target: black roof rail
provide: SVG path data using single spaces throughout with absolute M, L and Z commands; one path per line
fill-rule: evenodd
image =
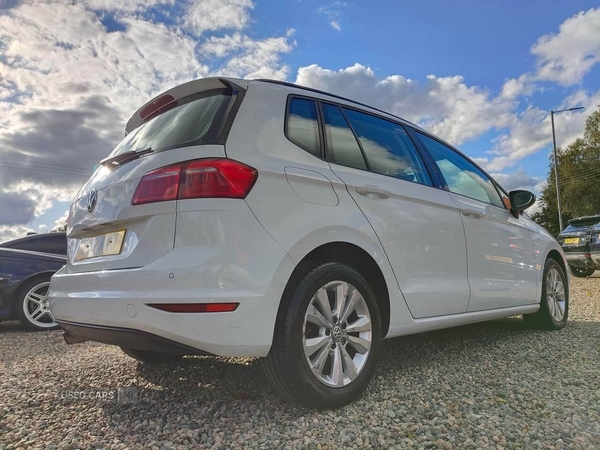
M 422 129 L 421 127 L 405 119 L 400 117 L 378 108 L 353 100 L 339 95 L 316 89 L 300 85 L 294 83 L 276 80 L 268 79 L 255 79 L 252 81 L 257 81 L 270 83 L 304 90 L 317 93 L 350 102 L 385 114 L 396 118 L 413 126 L 417 128 Z

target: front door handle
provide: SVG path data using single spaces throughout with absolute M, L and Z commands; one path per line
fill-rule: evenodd
M 471 217 L 475 219 L 479 219 L 484 215 L 480 212 L 475 210 L 467 209 L 461 209 L 461 212 L 464 216 Z
M 379 196 L 379 197 L 383 199 L 391 197 L 390 196 L 390 192 L 384 189 L 379 188 L 375 186 L 369 185 L 365 185 L 367 186 L 357 186 L 356 190 L 359 194 L 364 195 L 375 194 Z

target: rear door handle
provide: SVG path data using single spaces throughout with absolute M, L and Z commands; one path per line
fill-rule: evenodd
M 461 209 L 461 212 L 464 216 L 471 217 L 475 219 L 479 219 L 484 215 L 480 212 L 475 210 L 467 209 Z
M 369 185 L 365 185 L 367 186 L 357 186 L 356 190 L 359 194 L 364 195 L 375 194 L 379 196 L 379 197 L 383 199 L 391 197 L 390 196 L 390 192 L 384 189 L 379 188 L 375 186 Z

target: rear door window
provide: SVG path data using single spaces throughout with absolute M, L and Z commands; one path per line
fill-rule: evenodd
M 317 157 L 321 157 L 319 130 L 316 102 L 313 100 L 302 98 L 292 98 L 289 105 L 289 109 L 286 121 L 286 133 L 289 140 L 300 147 Z
M 325 128 L 325 133 L 327 145 L 327 154 L 329 161 L 342 165 L 358 169 L 367 170 L 367 166 L 361 150 L 352 130 L 338 106 L 327 104 L 322 104 Z
M 432 186 L 432 182 L 416 148 L 405 130 L 401 125 L 367 114 L 344 108 L 344 112 L 348 119 L 361 144 L 370 167 L 370 171 L 404 180 Z

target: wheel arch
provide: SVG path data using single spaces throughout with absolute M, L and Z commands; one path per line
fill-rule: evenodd
M 568 264 L 565 259 L 565 258 L 561 252 L 554 248 L 547 253 L 546 259 L 553 259 L 560 265 L 564 272 L 568 287 L 570 286 L 569 268 Z
M 367 281 L 374 292 L 380 311 L 382 323 L 382 337 L 386 336 L 389 330 L 391 314 L 391 308 L 389 284 L 380 266 L 373 255 L 357 244 L 345 241 L 330 241 L 320 245 L 303 255 L 296 265 L 285 287 L 284 293 L 291 288 L 298 279 L 320 262 L 331 261 L 343 263 L 357 270 Z

